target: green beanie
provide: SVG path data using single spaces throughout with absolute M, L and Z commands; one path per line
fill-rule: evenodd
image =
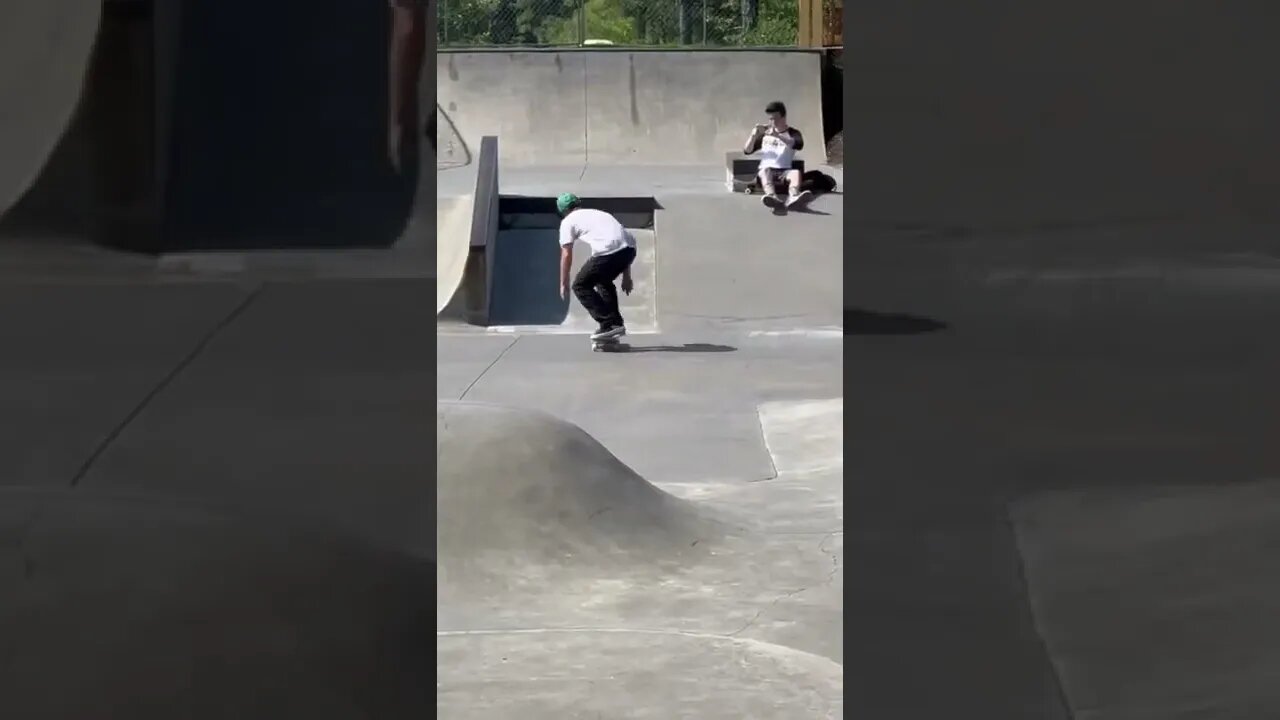
M 579 205 L 580 201 L 579 197 L 572 193 L 564 193 L 558 196 L 556 203 L 558 212 L 563 215 L 570 209 Z

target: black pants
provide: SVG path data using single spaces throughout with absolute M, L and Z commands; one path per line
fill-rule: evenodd
M 619 309 L 619 304 L 614 280 L 630 267 L 636 256 L 636 249 L 628 247 L 611 254 L 591 257 L 580 270 L 572 284 L 572 291 L 587 311 L 604 329 L 624 325 Z

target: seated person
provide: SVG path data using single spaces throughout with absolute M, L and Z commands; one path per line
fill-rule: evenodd
M 791 165 L 796 151 L 803 149 L 804 139 L 800 131 L 787 125 L 785 104 L 776 100 L 768 104 L 765 110 L 768 117 L 768 123 L 756 125 L 742 150 L 748 155 L 760 153 L 758 176 L 764 193 L 762 200 L 765 205 L 776 208 L 781 206 L 782 202 L 777 192 L 779 181 L 786 181 L 788 194 L 786 206 L 792 207 L 810 200 L 813 193 L 801 189 L 801 173 Z

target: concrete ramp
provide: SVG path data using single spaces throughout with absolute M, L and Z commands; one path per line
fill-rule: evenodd
M 693 505 L 661 491 L 639 476 L 579 427 L 542 412 L 481 404 L 442 402 L 437 405 L 438 499 L 437 526 L 439 569 L 448 582 L 482 579 L 513 583 L 529 575 L 531 566 L 582 566 L 656 563 L 676 558 L 696 541 L 718 534 L 717 524 L 699 514 Z
M 437 89 L 440 106 L 463 143 L 474 146 L 482 135 L 500 136 L 504 166 L 636 165 L 721 165 L 726 151 L 740 147 L 753 123 L 761 121 L 765 104 L 774 99 L 787 103 L 791 123 L 802 130 L 811 144 L 805 153 L 811 160 L 824 159 L 820 80 L 820 53 L 805 51 L 679 51 L 655 53 L 610 50 L 526 51 L 512 52 L 441 52 L 437 64 Z
M 479 142 L 474 157 L 470 157 L 465 165 L 451 168 L 438 164 L 437 181 L 448 178 L 461 192 L 438 189 L 436 198 L 437 272 L 437 321 L 463 321 L 474 324 L 485 324 L 490 305 L 491 245 L 498 219 L 498 154 L 496 138 L 486 137 Z
M 436 262 L 437 314 L 443 312 L 461 288 L 471 244 L 471 233 L 474 208 L 474 194 L 458 197 L 438 197 L 436 220 L 437 255 Z
M 102 12 L 102 0 L 5 0 L 0 6 L 0 215 L 8 210 L 32 185 L 70 124 L 80 99 Z
M 437 104 L 434 127 L 436 134 L 436 171 L 445 171 L 465 167 L 473 162 L 472 148 L 465 143 L 447 113 Z

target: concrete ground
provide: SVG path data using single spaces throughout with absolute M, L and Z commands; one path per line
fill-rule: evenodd
M 439 713 L 444 718 L 680 717 L 684 718 L 843 718 L 843 407 L 839 196 L 820 198 L 811 214 L 774 215 L 754 198 L 725 192 L 722 178 L 702 180 L 668 172 L 656 175 L 680 190 L 647 185 L 662 207 L 648 241 L 656 243 L 654 271 L 637 276 L 639 297 L 655 299 L 626 353 L 592 354 L 586 336 L 572 327 L 514 327 L 495 332 L 443 325 L 437 336 L 437 397 L 441 402 L 441 467 L 438 631 Z M 503 170 L 503 192 L 554 196 L 553 186 L 589 196 L 628 194 L 627 185 L 594 182 L 578 172 Z M 649 493 L 610 496 L 637 481 L 668 500 L 647 512 Z M 611 521 L 592 521 L 570 509 L 595 502 Z M 586 451 L 567 439 L 582 431 L 603 447 Z M 516 485 L 522 501 L 479 503 L 473 497 L 499 498 Z M 660 556 L 653 548 L 676 538 L 688 541 Z M 481 454 L 468 446 L 494 426 Z M 589 491 L 580 485 L 585 474 L 604 477 Z M 496 405 L 500 414 L 483 421 L 473 415 Z M 642 189 L 646 175 L 631 172 L 630 184 Z M 529 410 L 550 413 L 539 420 L 521 420 Z M 528 441 L 529 433 L 548 433 L 543 441 Z M 536 499 L 560 497 L 549 509 Z
M 76 718 L 267 717 L 426 717 L 435 703 L 423 680 L 431 674 L 435 491 L 428 479 L 433 466 L 432 423 L 420 400 L 434 383 L 429 279 L 252 275 L 177 276 L 118 257 L 119 273 L 105 257 L 92 271 L 53 267 L 32 279 L 0 276 L 0 397 L 0 638 L 0 713 L 8 717 Z
M 852 703 L 862 716 L 884 718 L 944 717 L 1133 719 L 1273 717 L 1280 713 L 1280 695 L 1273 680 L 1280 590 L 1273 563 L 1280 468 L 1280 375 L 1280 267 L 1270 226 L 1182 225 L 964 234 L 864 228 L 846 281 L 854 306 L 846 320 L 849 377 L 857 389 L 847 409 L 851 481 L 847 502 L 854 525 L 848 610 L 851 634 L 861 640 L 851 681 Z
M 936 2 L 860 4 L 850 30 L 857 61 L 849 63 L 850 193 L 857 201 L 845 281 L 851 308 L 848 322 L 850 486 L 849 598 L 851 716 L 901 720 L 944 717 L 1110 720 L 1280 717 L 1276 665 L 1280 588 L 1275 567 L 1276 478 L 1280 475 L 1280 242 L 1276 242 L 1280 95 L 1263 93 L 1276 50 L 1265 6 L 1250 4 Z

